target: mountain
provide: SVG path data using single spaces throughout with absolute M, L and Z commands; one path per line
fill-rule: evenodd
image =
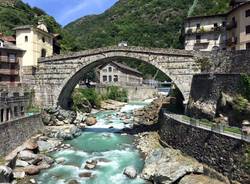
M 200 0 L 120 0 L 112 7 L 103 13 L 104 14 L 83 17 L 69 24 L 64 28 L 66 32 L 65 42 L 69 43 L 68 48 L 72 50 L 79 50 L 114 45 L 122 41 L 128 41 L 128 45 L 138 46 L 172 48 L 182 48 L 182 38 L 181 36 L 184 19 L 188 16 L 213 14 L 226 12 L 228 9 L 229 0 L 206 0 L 208 1 Z
M 61 31 L 61 27 L 55 20 L 52 16 L 50 16 L 44 11 L 39 8 L 35 7 L 33 8 L 29 6 L 30 5 L 24 3 L 20 0 L 2 0 L 0 3 L 0 32 L 1 32 L 7 35 L 12 35 L 14 32 L 11 30 L 15 27 L 21 25 L 34 25 L 38 23 L 38 20 L 43 20 L 44 22 L 48 27 L 49 31 L 53 33 Z

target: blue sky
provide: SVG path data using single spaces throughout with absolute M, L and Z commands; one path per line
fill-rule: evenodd
M 76 20 L 76 19 L 86 15 L 97 14 L 99 14 L 103 12 L 109 8 L 116 2 L 119 0 L 23 0 L 23 2 L 25 2 L 32 6 L 35 6 L 40 8 L 47 12 L 50 15 L 54 17 L 63 26 L 72 21 Z

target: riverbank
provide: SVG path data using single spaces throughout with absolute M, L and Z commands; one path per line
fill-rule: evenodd
M 99 182 L 124 184 L 129 183 L 139 184 L 144 183 L 174 183 L 189 184 L 201 182 L 204 184 L 212 182 L 216 184 L 222 182 L 226 183 L 227 180 L 219 177 L 222 181 L 215 180 L 205 175 L 208 169 L 194 159 L 187 156 L 180 152 L 169 147 L 164 148 L 160 142 L 159 136 L 157 132 L 157 123 L 150 123 L 150 125 L 143 125 L 134 120 L 135 109 L 141 109 L 146 105 L 146 109 L 151 110 L 156 113 L 159 109 L 159 100 L 155 100 L 149 106 L 147 102 L 139 103 L 112 105 L 104 110 L 100 111 L 92 111 L 92 114 L 85 114 L 75 113 L 59 109 L 47 109 L 47 115 L 42 116 L 46 127 L 45 132 L 33 138 L 32 144 L 35 149 L 27 151 L 27 147 L 17 152 L 14 161 L 18 167 L 13 170 L 15 181 L 20 184 L 31 183 L 44 183 L 53 184 L 60 183 L 73 184 L 86 183 L 90 184 Z

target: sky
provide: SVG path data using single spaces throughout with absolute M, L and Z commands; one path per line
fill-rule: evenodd
M 63 26 L 83 16 L 95 14 L 99 14 L 103 12 L 109 8 L 116 2 L 119 0 L 23 0 L 23 2 L 28 3 L 31 7 L 35 6 L 40 8 L 47 12 L 48 14 L 52 16 Z

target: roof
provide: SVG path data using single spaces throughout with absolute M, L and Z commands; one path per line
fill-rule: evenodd
M 250 0 L 246 0 L 245 3 L 243 3 L 235 7 L 226 14 L 229 14 L 242 7 L 248 5 L 250 5 Z
M 107 65 L 110 64 L 112 64 L 116 66 L 121 69 L 129 71 L 138 74 L 136 75 L 141 75 L 143 74 L 136 69 L 130 67 L 124 64 L 117 62 L 113 61 L 111 62 L 101 66 L 100 68 L 102 68 Z
M 7 42 L 15 42 L 16 41 L 15 37 L 11 36 L 0 36 L 0 40 L 1 39 Z
M 0 47 L 0 49 L 4 49 L 13 50 L 20 51 L 24 52 L 25 51 L 17 47 L 16 46 L 16 45 L 10 42 L 2 40 L 5 42 L 4 43 L 3 47 Z M 1 40 L 3 39 L 0 39 Z
M 191 20 L 196 19 L 207 18 L 205 19 L 210 18 L 223 17 L 223 18 L 226 17 L 227 14 L 214 14 L 216 15 L 211 15 L 199 16 L 195 16 L 187 17 L 186 20 Z
M 24 26 L 20 26 L 13 28 L 14 31 L 19 30 L 21 30 L 32 29 L 32 28 L 37 30 L 45 34 L 49 35 L 53 37 L 53 34 L 50 33 L 45 31 L 44 30 L 32 25 L 22 25 Z
M 24 26 L 19 26 L 14 28 L 13 30 L 19 30 L 26 29 L 30 29 L 34 27 L 31 25 L 22 25 Z
M 231 0 L 230 4 L 231 6 L 237 4 L 248 2 L 250 0 Z

